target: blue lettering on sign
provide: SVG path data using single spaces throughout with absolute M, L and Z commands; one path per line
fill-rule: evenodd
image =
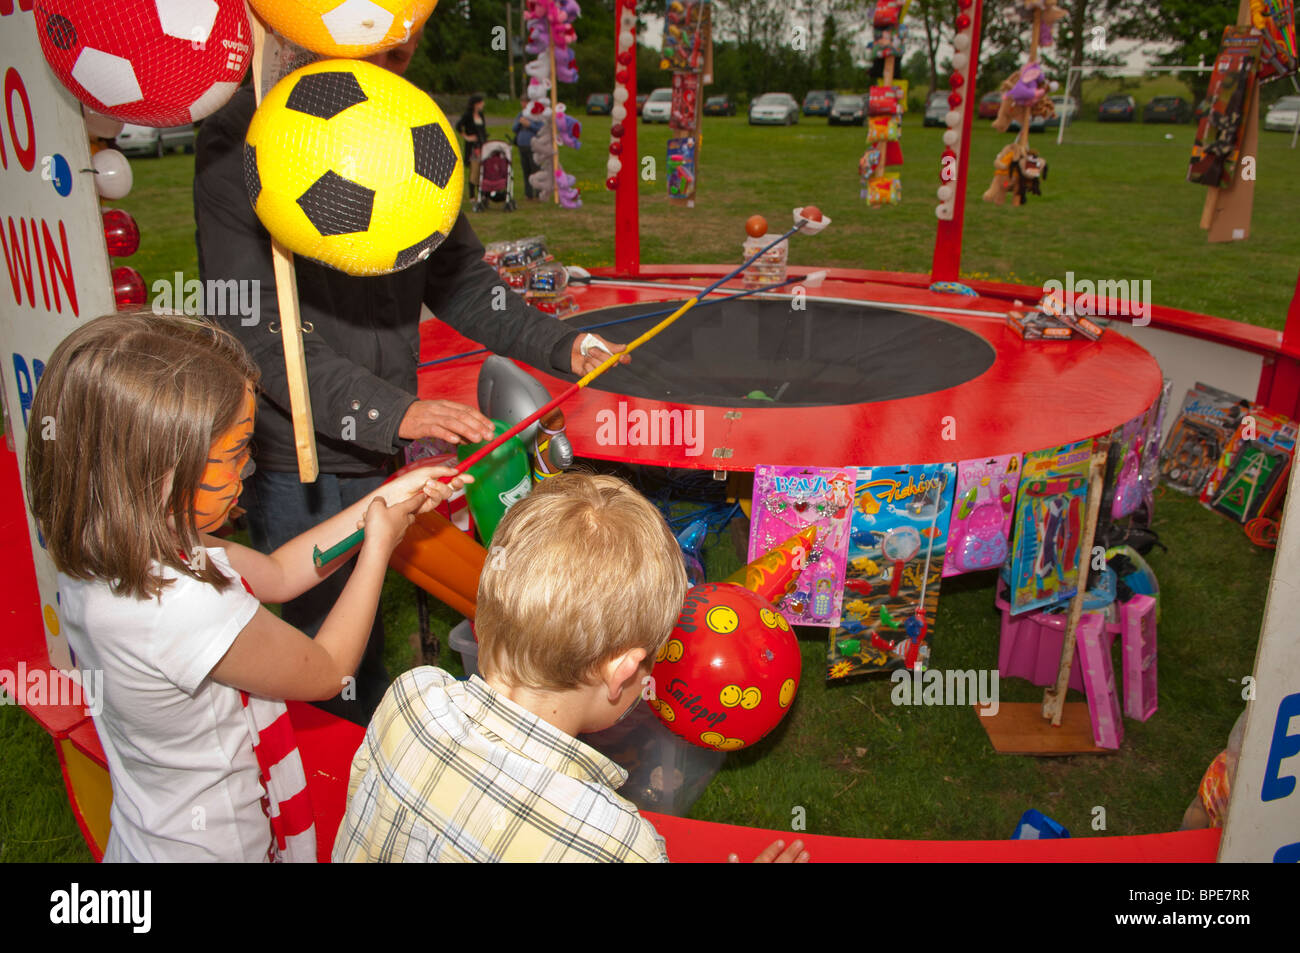
M 32 359 L 32 369 L 30 373 L 26 361 L 19 353 L 13 353 L 13 359 L 15 374 L 15 381 L 18 393 L 22 414 L 22 422 L 25 429 L 28 425 L 28 413 L 32 404 L 35 389 L 43 373 L 45 366 L 43 362 L 37 359 Z
M 1281 762 L 1300 753 L 1300 733 L 1287 734 L 1292 717 L 1300 717 L 1300 693 L 1294 693 L 1283 698 L 1279 705 L 1260 793 L 1261 800 L 1266 802 L 1290 796 L 1296 786 L 1295 776 L 1291 774 L 1281 775 Z
M 61 196 L 66 197 L 70 194 L 73 184 L 72 172 L 68 160 L 61 154 L 56 153 L 52 157 L 51 181 L 56 192 Z

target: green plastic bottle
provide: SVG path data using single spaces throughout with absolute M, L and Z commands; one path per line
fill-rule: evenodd
M 512 437 L 469 470 L 475 481 L 466 486 L 467 503 L 484 546 L 489 544 L 499 523 L 507 510 L 528 495 L 532 485 L 528 454 L 522 442 L 516 437 Z M 458 459 L 462 461 L 484 446 L 485 443 L 462 445 L 458 448 Z M 506 432 L 508 426 L 494 419 L 495 433 L 497 437 Z

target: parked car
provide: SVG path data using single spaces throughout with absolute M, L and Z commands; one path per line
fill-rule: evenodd
M 611 94 L 605 93 L 593 93 L 587 98 L 586 105 L 586 113 L 589 115 L 610 115 L 613 105 L 613 98 Z
M 1136 102 L 1131 95 L 1116 94 L 1108 97 L 1099 105 L 1098 121 L 1117 121 L 1132 122 L 1137 112 Z
M 866 97 L 859 94 L 842 94 L 835 97 L 834 103 L 828 117 L 828 125 L 864 125 L 866 114 Z
M 1045 131 L 1047 124 L 1047 118 L 1037 115 L 1030 116 L 1029 133 L 1040 133 Z M 1008 129 L 1017 133 L 1020 129 L 1020 123 L 1018 119 L 1011 119 Z
M 923 126 L 946 126 L 945 117 L 951 108 L 948 101 L 949 93 L 937 91 L 930 94 L 927 99 L 923 122 Z M 993 114 L 996 115 L 996 106 Z
M 734 99 L 726 94 L 707 97 L 703 107 L 703 114 L 711 116 L 735 116 L 738 111 Z
M 1001 91 L 993 91 L 984 95 L 979 101 L 977 108 L 977 117 L 980 119 L 995 119 L 999 112 L 1002 96 Z
M 645 103 L 648 99 L 650 94 L 644 93 L 639 93 L 635 98 L 635 111 L 638 116 L 642 115 L 642 110 Z
M 1147 103 L 1143 110 L 1142 121 L 1146 123 L 1168 122 L 1173 123 L 1184 123 L 1191 120 L 1193 111 L 1191 104 L 1180 96 L 1158 96 Z
M 800 117 L 800 106 L 789 93 L 766 93 L 755 99 L 749 108 L 748 121 L 750 125 L 761 124 L 790 125 L 797 123 Z
M 1063 118 L 1068 125 L 1077 119 L 1080 109 L 1078 100 L 1074 97 L 1058 96 L 1051 97 L 1055 111 L 1055 116 L 1045 121 L 1045 125 L 1049 127 L 1055 127 L 1060 125 Z
M 115 138 L 116 148 L 125 155 L 154 155 L 160 158 L 168 151 L 182 150 L 186 153 L 193 153 L 195 143 L 195 132 L 193 124 L 163 129 L 126 124 Z
M 641 118 L 644 123 L 661 122 L 666 123 L 670 121 L 672 101 L 672 88 L 657 88 L 650 94 L 641 111 Z
M 829 116 L 834 104 L 835 92 L 823 90 L 814 90 L 807 93 L 803 101 L 802 108 L 803 115 L 810 115 Z
M 1300 115 L 1300 96 L 1287 96 L 1281 98 L 1268 108 L 1264 121 L 1264 130 L 1273 131 L 1292 132 L 1295 128 Z

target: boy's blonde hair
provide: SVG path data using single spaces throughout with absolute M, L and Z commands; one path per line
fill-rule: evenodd
M 54 423 L 53 439 L 39 439 L 35 425 L 25 448 L 29 504 L 57 569 L 71 577 L 107 581 L 116 594 L 142 598 L 160 595 L 165 585 L 160 565 L 224 589 L 231 581 L 209 562 L 192 566 L 184 560 L 201 544 L 194 513 L 195 498 L 210 449 L 243 410 L 247 388 L 258 381 L 258 370 L 240 344 L 227 332 L 199 319 L 145 314 L 114 314 L 89 321 L 69 334 L 53 351 L 39 383 L 29 415 L 38 425 L 49 417 Z M 172 488 L 163 497 L 169 476 Z
M 625 482 L 612 476 L 567 473 L 545 480 L 507 513 L 496 530 L 480 581 L 475 624 L 481 669 L 511 685 L 561 692 L 588 685 L 600 663 L 639 646 L 652 659 L 668 637 L 680 613 L 687 583 L 681 552 L 658 510 Z

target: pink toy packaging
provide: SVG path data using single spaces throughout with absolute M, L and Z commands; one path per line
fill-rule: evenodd
M 1110 459 L 1113 470 L 1108 474 L 1107 497 L 1110 501 L 1110 518 L 1117 519 L 1132 515 L 1142 504 L 1142 489 L 1141 478 L 1143 451 L 1149 430 L 1150 410 L 1120 427 L 1112 434 Z
M 1097 747 L 1117 749 L 1123 740 L 1124 730 L 1119 700 L 1117 695 L 1110 649 L 1110 639 L 1105 637 L 1104 616 L 1099 613 L 1089 613 L 1081 616 L 1077 634 L 1078 657 L 1083 666 L 1083 678 L 1092 726 L 1094 743 Z
M 1157 709 L 1156 601 L 1153 597 L 1138 594 L 1132 597 L 1119 608 L 1125 716 L 1145 722 Z
M 969 460 L 958 463 L 954 509 L 949 527 L 947 553 L 942 575 L 946 577 L 974 571 L 999 567 L 1006 561 L 1015 500 L 1020 477 L 1020 457 L 1015 454 Z
M 856 470 L 852 467 L 843 469 L 760 465 L 755 470 L 751 528 L 748 552 L 749 562 L 759 558 L 809 526 L 817 526 L 817 543 L 798 579 L 796 591 L 784 599 L 782 610 L 791 624 L 835 627 L 840 623 L 846 572 L 850 526 Z

